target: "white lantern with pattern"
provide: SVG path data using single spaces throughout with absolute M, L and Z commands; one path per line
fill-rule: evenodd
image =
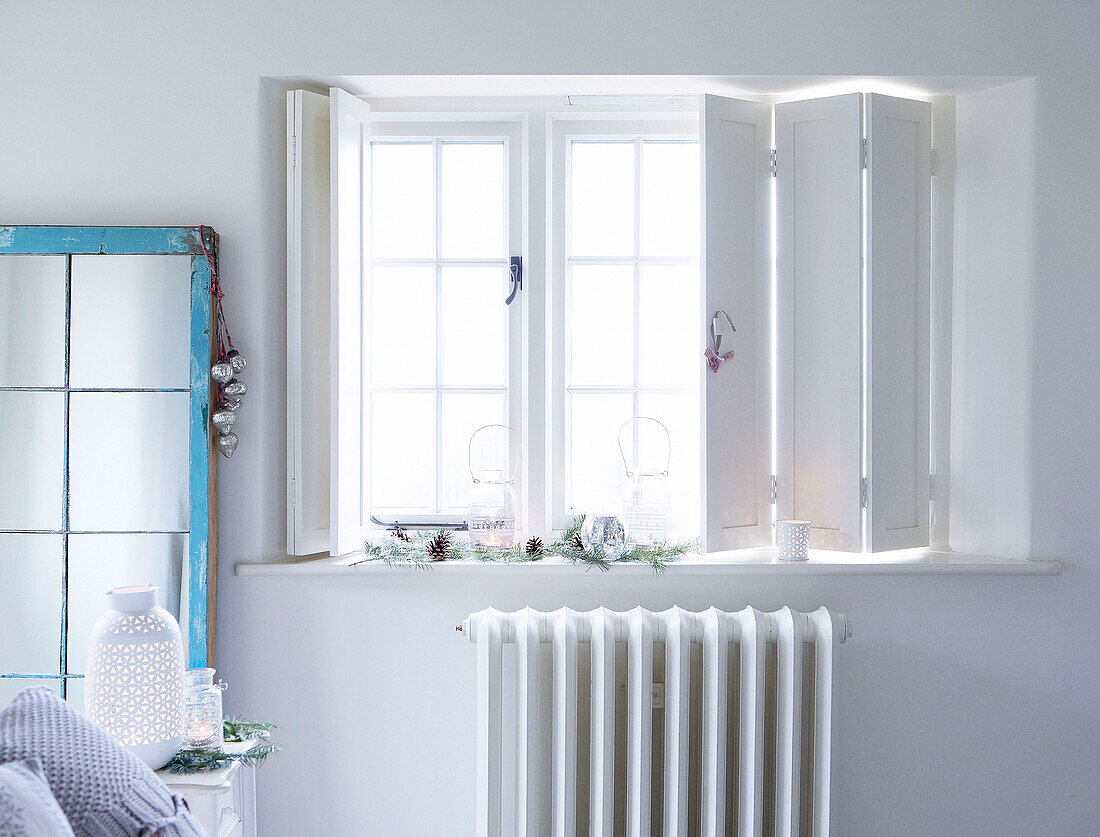
M 170 613 L 157 605 L 157 588 L 151 585 L 117 588 L 107 594 L 110 610 L 94 626 L 86 673 L 86 707 L 89 718 L 153 769 L 161 768 L 177 753 L 183 740 L 184 714 L 184 682 L 183 649 L 179 625 Z

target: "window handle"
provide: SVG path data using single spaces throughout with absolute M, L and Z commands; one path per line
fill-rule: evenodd
M 523 288 L 522 267 L 522 257 L 518 256 L 511 256 L 509 266 L 511 285 L 510 292 L 506 298 L 506 305 L 511 305 L 517 294 L 517 292 Z

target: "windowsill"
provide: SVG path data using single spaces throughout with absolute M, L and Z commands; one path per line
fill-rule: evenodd
M 838 553 L 812 550 L 809 561 L 797 563 L 779 562 L 774 547 L 687 556 L 671 563 L 666 573 L 673 575 L 764 575 L 768 576 L 841 575 L 1059 575 L 1062 571 L 1062 561 L 1018 559 L 945 551 L 911 550 L 889 554 L 889 558 L 873 554 Z M 354 554 L 335 558 L 328 556 L 293 558 L 268 562 L 237 562 L 234 573 L 239 576 L 284 576 L 347 575 L 351 573 L 415 575 L 424 572 L 411 566 L 391 567 L 382 562 L 368 562 L 351 565 L 362 557 Z M 462 574 L 509 573 L 524 575 L 545 573 L 564 574 L 600 573 L 599 569 L 554 558 L 547 558 L 536 562 L 502 563 L 471 561 L 445 561 L 432 564 L 426 572 L 458 573 Z M 655 572 L 645 564 L 624 563 L 614 565 L 609 572 L 613 575 L 652 576 Z

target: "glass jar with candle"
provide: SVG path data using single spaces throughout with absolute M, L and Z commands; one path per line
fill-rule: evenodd
M 504 425 L 485 425 L 471 435 L 469 450 L 469 464 L 472 481 L 469 497 L 468 527 L 471 546 L 476 550 L 497 551 L 510 549 L 515 543 L 518 500 L 513 484 L 518 464 L 519 435 Z
M 184 748 L 200 750 L 222 750 L 224 743 L 222 697 L 222 693 L 227 687 L 224 681 L 214 682 L 215 668 L 196 668 L 185 671 L 185 715 Z
M 663 423 L 651 417 L 636 417 L 623 424 L 619 431 L 618 440 L 626 472 L 628 483 L 623 495 L 621 516 L 628 541 L 634 545 L 653 546 L 667 540 L 671 510 L 671 497 L 667 486 L 671 452 L 671 440 L 667 429 Z M 631 432 L 624 435 L 628 427 Z

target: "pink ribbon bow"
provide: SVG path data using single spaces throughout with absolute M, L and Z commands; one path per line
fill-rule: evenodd
M 725 362 L 731 359 L 734 355 L 733 351 L 727 353 L 723 355 L 717 355 L 712 349 L 708 348 L 704 354 L 707 360 L 707 364 L 713 373 L 717 373 L 721 365 Z

